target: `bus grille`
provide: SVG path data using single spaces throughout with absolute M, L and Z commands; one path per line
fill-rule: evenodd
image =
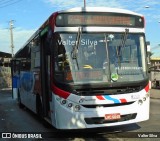
M 142 88 L 139 86 L 135 87 L 128 87 L 112 88 L 92 88 L 82 89 L 84 88 L 80 89 L 77 89 L 73 92 L 77 95 L 86 96 L 97 95 L 101 95 L 105 94 L 109 95 L 122 94 L 130 93 L 139 92 Z
M 132 113 L 134 114 L 121 115 L 121 119 L 115 120 L 105 120 L 104 117 L 99 117 L 85 118 L 85 122 L 88 124 L 98 124 L 113 123 L 125 121 L 131 120 L 136 118 L 137 114 L 138 113 Z
M 98 104 L 94 105 L 96 104 L 92 105 L 84 105 L 82 104 L 83 107 L 88 108 L 92 108 L 105 107 L 113 107 L 122 106 L 129 105 L 134 103 L 134 101 L 132 102 L 121 103 L 107 104 Z

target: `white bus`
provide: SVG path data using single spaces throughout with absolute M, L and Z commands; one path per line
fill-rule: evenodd
M 22 105 L 30 109 L 58 129 L 69 129 L 92 128 L 114 126 L 134 123 L 144 121 L 149 119 L 149 105 L 150 101 L 149 92 L 149 79 L 147 71 L 147 53 L 145 37 L 145 21 L 142 15 L 126 10 L 114 8 L 100 7 L 88 7 L 84 8 L 75 8 L 63 11 L 59 11 L 52 14 L 26 43 L 15 55 L 12 61 L 12 71 L 14 83 L 13 92 L 17 94 L 19 105 Z

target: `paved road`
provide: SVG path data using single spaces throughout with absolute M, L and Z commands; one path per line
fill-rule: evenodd
M 152 98 L 151 101 L 150 120 L 136 124 L 133 124 L 124 126 L 112 127 L 93 129 L 79 130 L 63 131 L 59 131 L 59 132 L 54 128 L 48 125 L 46 126 L 43 125 L 41 120 L 37 119 L 37 116 L 33 114 L 33 113 L 26 109 L 19 109 L 19 108 L 15 100 L 12 99 L 11 94 L 9 91 L 0 91 L 0 132 L 51 132 L 55 135 L 54 140 L 57 141 L 132 141 L 130 140 L 137 141 L 142 139 L 140 138 L 141 139 L 135 138 L 137 139 L 127 138 L 122 138 L 126 135 L 130 136 L 129 135 L 135 132 L 136 132 L 137 135 L 140 131 L 145 133 L 150 132 L 160 132 L 160 109 L 159 111 L 160 103 L 160 99 L 158 99 Z M 146 138 L 142 140 L 151 140 L 151 138 Z M 154 140 L 160 140 L 160 138 L 158 139 L 154 138 Z M 157 93 L 159 92 L 155 90 L 152 92 L 156 91 Z M 32 140 L 28 139 L 28 141 Z M 10 140 L 13 141 L 13 139 Z M 49 139 L 52 140 L 54 139 Z
M 152 99 L 159 99 L 160 101 L 160 89 L 151 89 L 151 95 L 150 95 Z

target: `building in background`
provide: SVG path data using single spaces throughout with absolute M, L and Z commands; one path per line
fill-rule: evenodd
M 150 63 L 150 58 L 152 54 L 151 51 L 150 42 L 148 41 L 146 42 L 147 48 L 147 58 L 148 66 L 149 68 L 151 64 Z
M 12 83 L 11 85 L 11 72 L 10 61 L 12 57 L 12 55 L 10 53 L 0 52 L 0 89 L 11 87 Z
M 150 73 L 151 75 L 152 87 L 155 88 L 160 88 L 160 57 L 151 57 L 150 61 L 151 63 L 150 71 L 151 69 Z
M 159 45 L 151 48 L 150 46 L 150 42 L 148 41 L 146 42 L 147 48 L 147 57 L 148 67 L 150 71 L 149 70 L 150 74 L 150 79 L 152 83 L 150 84 L 152 84 L 152 88 L 160 88 L 160 53 L 157 52 L 155 53 L 154 49 L 160 48 L 160 45 L 158 44 Z
M 160 57 L 151 57 L 150 61 L 151 63 L 151 67 L 155 70 L 160 70 Z

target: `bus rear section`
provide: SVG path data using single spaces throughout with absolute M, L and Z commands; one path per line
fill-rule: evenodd
M 33 111 L 51 123 L 55 127 L 59 129 L 72 129 L 89 128 L 113 126 L 135 123 L 149 119 L 149 104 L 150 100 L 149 93 L 149 80 L 147 72 L 145 31 L 144 30 L 144 16 L 125 10 L 108 8 L 76 8 L 68 10 L 54 13 L 31 38 L 22 49 L 15 55 L 15 59 L 22 58 L 21 64 L 29 62 L 29 67 L 25 68 L 23 66 L 19 74 L 20 82 L 18 90 L 21 103 L 28 107 Z M 30 55 L 24 56 L 26 51 Z M 24 60 L 25 56 L 28 61 Z

